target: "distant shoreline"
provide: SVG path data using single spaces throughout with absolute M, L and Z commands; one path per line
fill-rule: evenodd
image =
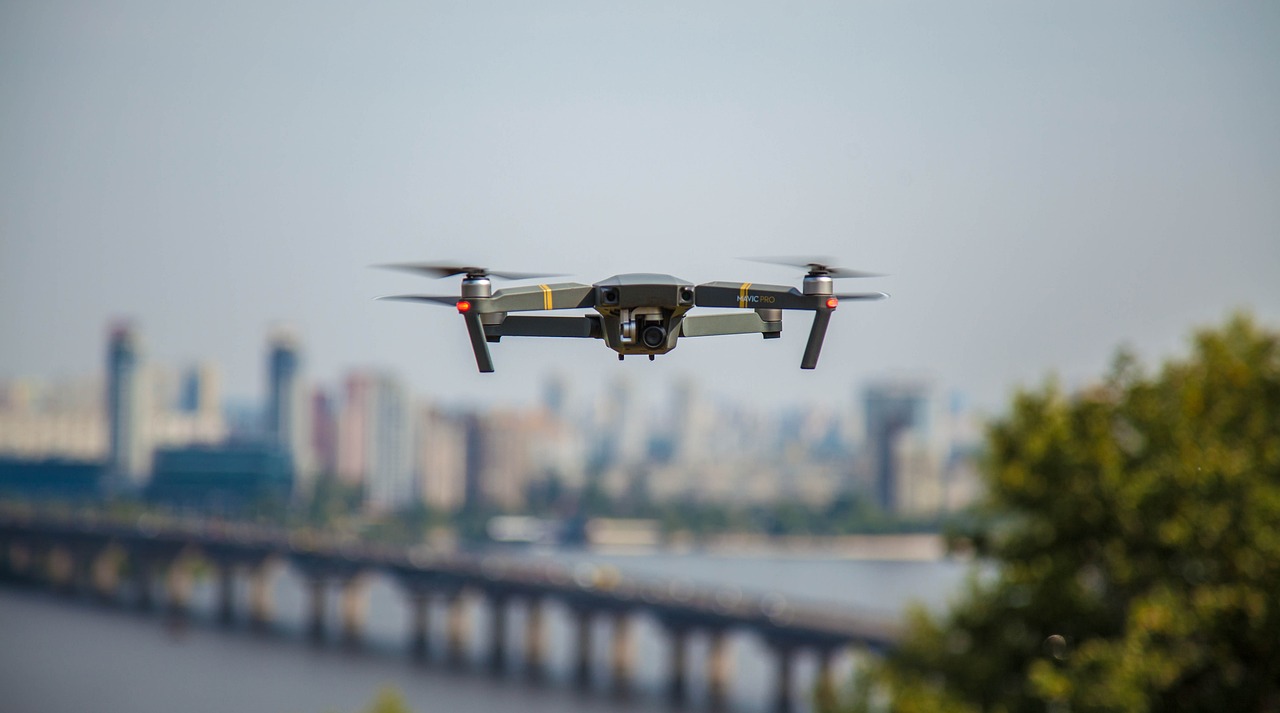
M 806 556 L 840 559 L 891 561 L 931 562 L 963 558 L 948 554 L 944 537 L 936 533 L 916 533 L 912 534 L 818 536 L 771 536 L 751 534 L 733 534 L 706 536 L 696 539 L 677 538 L 662 545 L 648 546 L 609 546 L 599 545 L 588 548 L 593 553 L 620 556 L 634 555 L 695 553 L 729 557 Z

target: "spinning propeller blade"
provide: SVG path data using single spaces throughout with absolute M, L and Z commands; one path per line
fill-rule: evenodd
M 805 269 L 812 275 L 823 275 L 835 278 L 858 278 L 879 277 L 883 274 L 832 266 L 834 258 L 823 256 L 776 256 L 772 257 L 742 258 L 742 259 L 759 263 L 780 265 Z
M 422 262 L 418 263 L 401 263 L 377 265 L 374 267 L 414 272 L 432 277 L 441 278 L 459 275 L 478 277 L 489 276 L 512 280 L 529 279 L 560 276 L 556 273 L 541 273 L 506 271 L 492 271 L 485 267 L 462 265 L 455 262 Z
M 448 306 L 455 306 L 461 298 L 457 296 L 435 295 L 423 295 L 412 294 L 408 295 L 393 295 L 380 297 L 376 298 L 380 300 L 396 301 L 425 302 L 438 304 Z

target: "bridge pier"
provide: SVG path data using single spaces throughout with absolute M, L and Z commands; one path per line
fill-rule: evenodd
M 136 607 L 143 611 L 151 611 L 154 607 L 154 564 L 149 558 L 131 557 L 132 572 L 136 590 Z
M 54 546 L 48 550 L 45 563 L 46 575 L 53 589 L 58 592 L 65 595 L 72 595 L 76 593 L 76 561 L 68 548 L 63 546 Z
M 466 639 L 469 620 L 465 592 L 459 589 L 449 593 L 447 602 L 446 625 L 446 658 L 449 666 L 456 668 L 464 668 L 466 661 Z
M 714 710 L 724 710 L 727 706 L 732 675 L 732 660 L 727 631 L 721 628 L 710 630 L 709 637 L 706 670 L 708 696 L 710 707 Z
M 326 598 L 328 583 L 325 577 L 321 575 L 313 575 L 308 578 L 309 604 L 309 616 L 308 633 L 310 638 L 315 642 L 321 642 L 325 637 L 327 606 Z
M 682 705 L 686 702 L 688 694 L 688 686 L 686 673 L 689 630 L 686 626 L 667 624 L 666 629 L 670 645 L 669 669 L 668 678 L 668 697 L 673 705 Z
M 335 582 L 339 587 L 339 610 L 342 642 L 348 646 L 359 645 L 363 628 L 366 597 L 365 567 L 351 556 L 328 558 L 313 551 L 299 551 L 295 549 L 288 556 L 306 580 L 309 597 L 308 634 L 313 643 L 323 643 L 327 634 L 328 604 L 328 590 Z M 254 589 L 255 607 L 266 605 L 270 579 L 269 561 L 263 561 L 255 577 Z M 255 615 L 265 615 L 266 611 L 258 611 Z
M 540 597 L 531 596 L 526 599 L 526 627 L 524 643 L 524 655 L 525 673 L 527 678 L 534 681 L 542 681 L 545 677 L 545 655 L 546 649 L 544 629 L 544 606 Z
M 38 559 L 32 546 L 28 543 L 23 542 L 10 544 L 10 570 L 15 580 L 26 582 L 33 582 L 37 575 L 37 568 L 36 564 Z
M 225 626 L 229 626 L 234 622 L 235 612 L 235 566 L 230 563 L 223 563 L 217 567 L 218 589 L 218 622 Z
M 67 552 L 70 559 L 70 579 L 68 588 L 69 594 L 76 595 L 90 594 L 92 587 L 93 564 L 101 547 L 72 546 L 68 548 Z
M 271 578 L 279 561 L 278 556 L 269 549 L 240 540 L 223 537 L 215 541 L 201 544 L 200 549 L 202 556 L 216 569 L 218 618 L 222 625 L 231 625 L 236 617 L 237 581 L 243 572 L 248 575 L 249 617 L 252 629 L 264 629 L 269 623 L 271 612 Z
M 616 697 L 625 697 L 629 694 L 634 665 L 634 650 L 631 621 L 629 614 L 626 610 L 617 610 L 613 616 L 613 621 L 611 647 L 611 681 L 613 693 Z
M 62 574 L 65 578 L 62 584 L 68 594 L 77 595 L 91 594 L 101 600 L 108 600 L 114 598 L 118 565 L 118 554 L 109 541 L 89 538 L 76 538 L 62 547 L 56 548 L 59 561 L 65 557 L 65 561 L 55 566 L 66 567 L 67 571 Z
M 771 647 L 775 656 L 776 671 L 774 712 L 779 713 L 789 713 L 793 710 L 794 686 L 794 660 L 795 648 L 789 644 L 774 642 Z
M 8 539 L 0 539 L 0 581 L 9 581 L 13 579 L 14 573 L 12 565 L 12 542 Z
M 347 578 L 341 583 L 340 606 L 342 626 L 342 640 L 344 645 L 350 647 L 358 647 L 362 644 L 364 626 L 366 618 L 368 597 L 368 579 L 358 574 Z
M 489 668 L 492 673 L 499 675 L 505 672 L 507 667 L 507 643 L 506 639 L 508 604 L 508 596 L 505 592 L 489 591 L 489 602 L 491 610 L 491 637 L 489 657 Z
M 185 558 L 175 558 L 168 563 L 165 576 L 165 592 L 167 609 L 171 615 L 181 617 L 187 614 L 193 586 L 193 575 L 191 569 L 191 563 Z
M 276 560 L 269 558 L 262 561 L 250 570 L 249 579 L 249 607 L 250 623 L 252 627 L 258 630 L 264 630 L 270 626 L 273 612 L 273 603 L 272 588 L 274 577 L 279 568 Z
M 592 628 L 594 611 L 584 607 L 579 607 L 574 610 L 576 641 L 576 660 L 574 680 L 576 686 L 584 690 L 590 688 L 592 677 Z
M 184 553 L 188 547 L 187 542 L 149 538 L 121 543 L 130 562 L 137 590 L 137 606 L 140 610 L 149 611 L 155 608 L 155 578 L 162 574 L 167 607 L 172 614 L 183 614 L 190 594 L 191 579 L 189 569 L 184 560 Z
M 90 578 L 89 585 L 94 596 L 102 602 L 115 602 L 118 596 L 122 555 L 118 547 L 112 546 L 106 548 L 94 558 L 90 567 Z
M 821 709 L 828 710 L 834 709 L 836 702 L 836 689 L 834 671 L 834 660 L 835 650 L 830 647 L 820 647 L 817 651 L 817 665 L 814 695 Z
M 410 644 L 410 653 L 416 659 L 425 661 L 430 658 L 430 593 L 424 589 L 414 589 L 409 592 L 410 624 L 411 629 Z

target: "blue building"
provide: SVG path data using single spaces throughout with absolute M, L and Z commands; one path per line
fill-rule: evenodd
M 225 512 L 242 510 L 266 501 L 285 502 L 290 497 L 293 486 L 293 468 L 288 452 L 269 444 L 251 443 L 234 443 L 214 446 L 194 446 L 158 449 L 155 454 L 152 479 L 147 491 L 148 499 L 213 512 Z
M 103 462 L 56 459 L 31 460 L 5 457 L 0 457 L 0 495 L 39 499 L 68 500 L 93 500 L 102 497 L 106 470 Z

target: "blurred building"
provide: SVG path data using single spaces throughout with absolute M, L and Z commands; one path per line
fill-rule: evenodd
M 678 463 L 697 463 L 705 461 L 711 453 L 712 431 L 714 420 L 712 410 L 695 380 L 687 377 L 680 380 L 675 386 L 672 393 L 671 413 L 669 419 L 672 428 L 670 440 L 671 459 Z
M 289 454 L 301 485 L 305 490 L 313 473 L 313 460 L 311 456 L 311 434 L 309 430 L 307 405 L 301 375 L 301 360 L 299 343 L 295 335 L 288 330 L 278 329 L 270 336 L 267 361 L 268 389 L 264 429 L 267 443 Z
M 123 322 L 111 326 L 107 357 L 107 374 L 108 468 L 112 476 L 132 484 L 140 484 L 148 472 L 148 455 L 144 429 L 141 339 L 131 324 Z
M 104 461 L 106 457 L 108 444 L 107 422 L 104 404 L 105 395 L 101 380 L 89 379 L 44 384 L 29 379 L 0 383 L 0 457 L 4 456 L 32 460 Z
M 552 418 L 562 421 L 568 420 L 569 383 L 563 375 L 556 374 L 548 377 L 544 383 L 543 392 L 543 407 Z
M 338 477 L 345 483 L 363 486 L 367 505 L 374 510 L 394 509 L 410 505 L 414 496 L 413 471 L 412 416 L 408 391 L 398 379 L 387 373 L 375 371 L 359 371 L 348 374 L 338 429 Z
M 920 381 L 892 380 L 869 384 L 864 391 L 865 454 L 876 504 L 886 512 L 904 512 L 919 509 L 925 492 L 932 492 L 932 487 L 924 482 L 938 477 L 938 467 L 933 467 L 929 452 L 931 448 L 929 437 L 930 386 Z
M 220 377 L 217 369 L 210 363 L 201 363 L 187 367 L 182 376 L 177 408 L 179 412 L 195 415 L 212 415 L 221 413 L 221 400 Z
M 495 411 L 468 419 L 467 506 L 517 510 L 525 504 L 526 490 L 534 465 L 531 455 L 532 439 L 537 437 L 528 415 L 513 411 Z
M 149 452 L 155 448 L 201 444 L 209 445 L 219 443 L 227 437 L 227 427 L 222 408 L 218 370 L 210 364 L 200 364 L 188 367 L 180 372 L 151 363 L 145 370 L 144 388 L 146 393 L 144 415 L 147 426 L 146 448 Z
M 61 500 L 95 499 L 103 495 L 105 469 L 102 461 L 82 461 L 57 458 L 35 459 L 0 457 L 0 496 L 18 496 L 26 498 L 49 498 Z
M 232 443 L 220 445 L 191 446 L 157 449 L 154 460 L 154 473 L 146 491 L 149 499 L 214 513 L 238 512 L 250 507 L 270 502 L 280 504 L 288 501 L 293 485 L 293 469 L 288 453 L 270 444 L 254 443 Z
M 438 511 L 455 512 L 463 508 L 466 502 L 467 458 L 467 427 L 461 420 L 428 405 L 418 409 L 415 421 L 414 454 L 415 498 L 424 505 Z
M 312 392 L 310 402 L 311 450 L 314 460 L 314 471 L 329 476 L 337 473 L 338 443 L 338 415 L 333 397 L 324 388 L 315 388 Z
M 595 423 L 599 424 L 596 439 L 598 446 L 596 458 L 603 466 L 637 464 L 648 458 L 649 432 L 645 409 L 645 394 L 637 393 L 628 378 L 621 376 L 609 384 L 599 405 Z
M 465 434 L 465 466 L 464 499 L 466 507 L 493 508 L 510 511 L 525 507 L 530 486 L 554 479 L 561 486 L 572 489 L 581 488 L 584 483 L 585 448 L 578 433 L 543 410 L 502 409 L 480 414 L 470 414 L 461 421 Z

